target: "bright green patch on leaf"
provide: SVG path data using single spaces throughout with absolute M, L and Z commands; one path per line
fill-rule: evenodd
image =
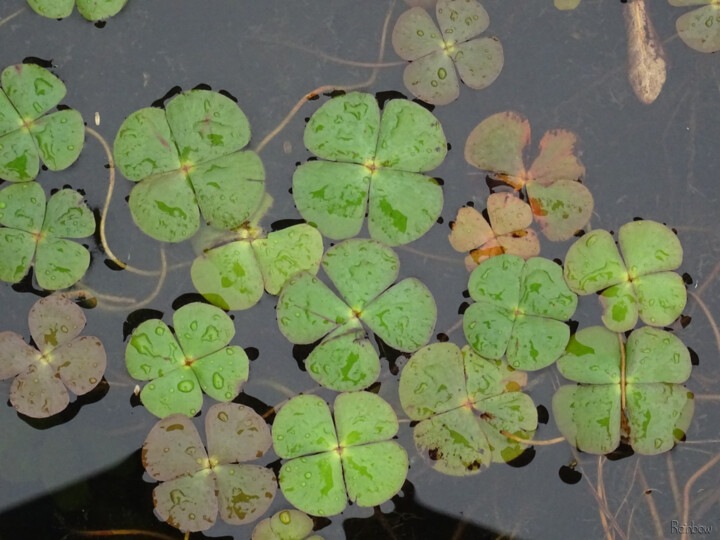
M 175 97 L 167 105 L 165 111 L 148 107 L 131 114 L 122 124 L 115 139 L 114 154 L 119 168 L 128 179 L 139 182 L 131 193 L 129 202 L 134 221 L 147 234 L 156 239 L 169 242 L 178 242 L 193 236 L 199 225 L 199 211 L 210 225 L 218 229 L 238 228 L 252 215 L 261 203 L 264 195 L 264 168 L 258 155 L 251 151 L 240 151 L 250 141 L 250 126 L 244 114 L 232 100 L 218 93 L 204 90 L 191 90 Z
M 421 455 L 426 455 L 432 460 L 435 470 L 455 476 L 474 475 L 493 462 L 509 461 L 521 454 L 528 445 L 511 440 L 500 432 L 505 431 L 524 439 L 532 439 L 537 426 L 537 411 L 530 397 L 520 391 L 512 369 L 503 361 L 488 360 L 477 355 L 467 346 L 461 350 L 452 343 L 440 343 L 427 346 L 415 353 L 403 370 L 399 388 L 400 398 L 403 409 L 412 420 L 420 421 L 414 432 L 415 443 Z
M 13 182 L 25 182 L 33 180 L 38 176 L 40 160 L 52 171 L 65 169 L 76 161 L 83 146 L 85 129 L 81 115 L 76 110 L 66 109 L 45 115 L 66 95 L 66 88 L 62 81 L 47 70 L 34 64 L 19 64 L 5 68 L 0 76 L 2 87 L 0 91 L 0 178 Z
M 205 418 L 205 428 L 207 439 L 207 453 L 193 422 L 182 414 L 175 414 L 158 421 L 148 435 L 143 446 L 142 457 L 144 467 L 152 478 L 161 482 L 153 491 L 155 509 L 162 520 L 183 531 L 200 531 L 208 529 L 215 523 L 218 513 L 223 521 L 232 525 L 249 523 L 259 518 L 270 507 L 276 492 L 276 479 L 272 471 L 264 467 L 243 463 L 261 457 L 271 445 L 270 431 L 264 420 L 250 408 L 234 403 L 222 403 L 210 407 Z
M 415 351 L 429 340 L 435 325 L 437 310 L 433 297 L 427 288 L 415 278 L 407 278 L 392 286 L 398 274 L 399 261 L 392 249 L 376 241 L 363 239 L 353 239 L 340 243 L 327 251 L 321 263 L 326 273 L 340 294 L 342 299 L 316 277 L 306 272 L 299 273 L 289 280 L 280 297 L 276 313 L 281 332 L 294 344 L 309 344 L 324 338 L 307 359 L 308 373 L 323 386 L 340 391 L 365 389 L 376 380 L 380 369 L 377 352 L 367 338 L 363 323 L 391 347 L 408 352 Z
M 706 4 L 679 17 L 676 22 L 676 28 L 679 36 L 687 45 L 696 51 L 710 53 L 720 51 L 720 2 L 716 0 L 668 0 L 672 6 L 690 6 Z
M 618 234 L 619 250 L 609 233 L 603 230 L 595 230 L 577 240 L 569 249 L 566 256 L 564 274 L 569 287 L 578 294 L 585 295 L 601 291 L 601 301 L 604 307 L 603 322 L 611 331 L 623 332 L 634 328 L 638 317 L 646 324 L 653 326 L 667 326 L 679 316 L 686 303 L 686 289 L 681 277 L 673 271 L 682 263 L 682 247 L 676 235 L 664 225 L 653 221 L 634 221 L 622 226 Z
M 178 412 L 192 418 L 200 409 L 203 401 L 202 391 L 219 401 L 226 402 L 235 398 L 248 377 L 249 361 L 243 349 L 238 346 L 228 346 L 235 333 L 235 327 L 230 317 L 217 307 L 201 303 L 190 303 L 178 309 L 173 316 L 174 336 L 166 324 L 157 319 L 145 320 L 134 331 L 126 348 L 125 357 L 128 372 L 136 379 L 148 381 L 140 395 L 142 402 L 151 413 L 161 418 Z
M 442 163 L 447 151 L 446 140 L 439 122 L 432 114 L 419 105 L 405 100 L 391 100 L 385 105 L 382 117 L 376 100 L 371 94 L 351 93 L 330 100 L 314 113 L 307 125 L 304 138 L 306 147 L 323 160 L 306 163 L 297 168 L 293 177 L 293 196 L 298 209 L 305 219 L 316 226 L 324 235 L 334 239 L 346 239 L 359 233 L 367 210 L 370 236 L 389 245 L 405 244 L 419 238 L 433 225 L 440 214 L 443 203 L 442 189 L 435 180 L 421 173 L 435 168 Z
M 492 84 L 499 75 L 504 63 L 503 48 L 496 37 L 477 37 L 489 27 L 489 16 L 481 4 L 474 0 L 439 0 L 435 6 L 439 29 L 423 7 L 414 7 L 400 15 L 393 31 L 392 42 L 396 53 L 402 58 L 410 62 L 404 71 L 404 84 L 412 94 L 426 102 L 438 105 L 446 105 L 459 97 L 459 79 L 472 89 L 482 89 Z
M 530 141 L 530 126 L 528 121 L 518 113 L 507 111 L 490 116 L 477 125 L 466 140 L 465 159 L 472 165 L 489 173 L 518 190 L 525 188 L 535 218 L 547 238 L 554 241 L 567 240 L 588 223 L 593 211 L 593 198 L 589 191 L 580 181 L 586 172 L 575 153 L 576 136 L 571 132 L 563 130 L 553 130 L 545 133 L 539 144 L 539 154 L 528 170 L 524 168 L 523 153 Z
M 517 370 L 537 370 L 552 364 L 564 351 L 569 339 L 569 327 L 563 322 L 571 317 L 577 305 L 577 297 L 563 281 L 561 268 L 552 261 L 537 257 L 524 261 L 519 256 L 505 254 L 488 259 L 477 267 L 470 276 L 468 289 L 475 302 L 463 314 L 463 326 L 466 338 L 471 347 L 482 356 L 491 359 L 499 359 L 506 355 L 508 364 Z
M 45 192 L 36 181 L 11 185 L 0 191 L 0 242 L 0 279 L 7 282 L 16 283 L 24 277 L 35 258 L 35 276 L 40 287 L 50 290 L 64 289 L 73 285 L 85 274 L 90 262 L 90 255 L 86 248 L 67 238 L 82 238 L 92 235 L 95 229 L 95 218 L 79 193 L 69 189 L 63 189 L 52 195 L 46 206 Z
M 582 384 L 561 386 L 553 398 L 553 411 L 559 429 L 568 442 L 584 452 L 603 454 L 616 450 L 622 437 L 627 439 L 636 452 L 647 455 L 659 454 L 672 448 L 676 441 L 683 438 L 690 424 L 694 408 L 692 394 L 681 385 L 690 376 L 691 366 L 689 351 L 677 337 L 666 331 L 650 327 L 643 327 L 632 332 L 625 345 L 617 334 L 603 327 L 588 327 L 575 334 L 568 345 L 566 354 L 557 361 L 558 368 L 565 377 Z
M 30 309 L 28 320 L 31 335 L 38 349 L 28 346 L 19 334 L 9 331 L 0 333 L 0 380 L 15 377 L 10 389 L 10 401 L 17 411 L 30 417 L 44 418 L 61 412 L 69 403 L 68 389 L 76 395 L 86 394 L 98 385 L 104 374 L 106 366 L 106 353 L 100 340 L 95 337 L 78 337 L 87 322 L 82 309 L 62 295 L 51 295 L 40 300 Z
M 315 516 L 331 516 L 342 512 L 346 506 L 348 498 L 360 506 L 376 506 L 389 499 L 399 491 L 406 478 L 408 466 L 407 453 L 398 443 L 388 440 L 398 432 L 398 421 L 390 405 L 377 395 L 366 392 L 345 392 L 336 397 L 334 408 L 334 423 L 327 403 L 317 396 L 303 395 L 293 398 L 280 409 L 274 421 L 272 435 L 275 452 L 286 461 L 283 465 L 279 477 L 281 490 L 290 503 L 302 511 Z

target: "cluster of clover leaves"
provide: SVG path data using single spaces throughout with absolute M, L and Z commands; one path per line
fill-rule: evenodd
M 207 530 L 219 518 L 232 525 L 253 522 L 269 509 L 278 487 L 297 510 L 284 510 L 258 524 L 253 539 L 305 538 L 314 526 L 307 514 L 332 517 L 352 502 L 360 506 L 377 506 L 400 491 L 408 470 L 408 453 L 394 440 L 400 423 L 390 404 L 367 389 L 380 375 L 379 355 L 368 334 L 410 356 L 399 381 L 400 406 L 413 422 L 416 448 L 440 472 L 452 475 L 476 474 L 492 463 L 514 461 L 531 443 L 539 422 L 535 404 L 524 391 L 527 373 L 558 363 L 561 374 L 578 384 L 561 386 L 552 402 L 557 425 L 568 442 L 587 452 L 609 453 L 625 438 L 639 454 L 667 451 L 687 431 L 693 412 L 692 394 L 682 386 L 690 374 L 689 351 L 676 336 L 658 328 L 674 322 L 686 304 L 685 286 L 675 271 L 682 263 L 682 249 L 674 232 L 654 221 L 636 221 L 619 228 L 618 247 L 609 232 L 597 229 L 582 236 L 568 249 L 564 267 L 542 257 L 533 219 L 550 241 L 567 240 L 588 224 L 594 206 L 571 132 L 556 129 L 541 137 L 538 156 L 526 170 L 522 154 L 530 141 L 529 122 L 515 112 L 498 113 L 482 121 L 467 137 L 465 160 L 513 189 L 492 194 L 487 201 L 488 221 L 474 208 L 461 208 L 449 239 L 456 250 L 468 253 L 470 305 L 462 316 L 467 347 L 444 343 L 429 344 L 438 312 L 431 292 L 412 276 L 398 281 L 400 262 L 392 247 L 419 239 L 436 221 L 444 205 L 441 183 L 426 174 L 443 163 L 448 147 L 440 122 L 420 104 L 395 98 L 381 107 L 371 94 L 351 93 L 331 98 L 308 119 L 303 141 L 316 158 L 295 168 L 292 195 L 305 223 L 267 233 L 258 225 L 269 206 L 263 163 L 255 152 L 245 149 L 251 139 L 250 123 L 236 102 L 221 93 L 198 89 L 179 94 L 162 107 L 143 108 L 126 117 L 114 141 L 114 160 L 125 177 L 136 183 L 128 200 L 133 221 L 144 233 L 161 242 L 177 242 L 200 237 L 191 271 L 193 285 L 206 301 L 187 304 L 174 311 L 171 327 L 159 319 L 147 319 L 135 328 L 124 352 L 128 373 L 145 384 L 139 396 L 147 410 L 160 418 L 146 438 L 141 459 L 149 475 L 160 484 L 154 488 L 154 504 L 160 518 L 183 531 Z M 66 95 L 63 83 L 44 68 L 24 63 L 2 71 L 0 97 L 0 177 L 14 183 L 0 191 L 0 280 L 17 283 L 34 263 L 37 284 L 48 290 L 68 289 L 82 278 L 90 263 L 87 249 L 68 239 L 91 236 L 96 223 L 81 194 L 65 188 L 47 197 L 36 179 L 41 161 L 51 170 L 65 169 L 77 159 L 85 138 L 81 115 L 67 108 L 47 114 Z M 78 337 L 86 321 L 81 309 L 61 293 L 40 300 L 29 312 L 29 328 L 36 350 L 14 332 L 0 332 L 0 378 L 13 378 L 10 403 L 25 416 L 46 417 L 60 412 L 69 402 L 68 389 L 78 396 L 91 391 L 103 377 L 106 361 L 103 345 L 94 337 Z M 437 26 L 423 8 L 413 7 L 398 18 L 392 42 L 399 56 L 409 61 L 403 80 L 412 94 L 430 103 L 446 105 L 458 97 L 461 79 L 470 88 L 483 89 L 498 77 L 504 60 L 498 39 L 478 36 L 490 25 L 486 11 L 475 0 L 440 0 L 436 5 Z M 233 340 L 236 326 L 226 311 L 250 309 L 265 292 L 279 296 L 276 312 L 280 332 L 293 344 L 315 344 L 305 363 L 311 378 L 337 393 L 332 409 L 321 397 L 299 394 L 280 408 L 271 427 L 255 411 L 233 402 L 249 375 L 249 357 Z M 600 294 L 605 327 L 584 328 L 571 337 L 567 321 L 576 310 L 579 295 Z M 77 0 L 78 10 L 91 21 L 111 17 L 127 0 Z M 59 18 L 70 15 L 76 0 L 27 0 L 42 15 Z M 267 467 L 245 463 L 262 457 L 271 445 L 283 462 L 278 477 Z M 708 5 L 690 14 L 716 31 L 717 0 L 707 0 Z M 206 409 L 204 445 L 192 419 L 203 407 L 204 394 L 219 402 Z M 356 239 L 367 216 L 370 239 Z M 715 36 L 705 29 L 695 39 L 712 44 Z M 323 253 L 323 236 L 341 241 Z M 624 336 L 640 318 L 647 325 Z M 318 278 L 321 266 L 333 289 Z

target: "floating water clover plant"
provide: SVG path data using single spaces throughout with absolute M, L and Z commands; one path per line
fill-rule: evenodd
M 31 336 L 38 349 L 27 345 L 20 335 L 10 331 L 0 333 L 0 380 L 15 377 L 10 390 L 10 401 L 18 412 L 31 417 L 42 418 L 54 415 L 65 409 L 69 402 L 68 389 L 77 395 L 86 394 L 98 385 L 103 376 L 106 366 L 106 354 L 103 346 L 98 338 L 89 336 L 78 337 L 87 322 L 82 309 L 63 296 L 52 295 L 39 300 L 31 309 L 27 318 Z
M 507 462 L 519 456 L 528 446 L 505 437 L 501 432 L 505 431 L 523 439 L 531 439 L 537 427 L 537 411 L 530 397 L 519 391 L 524 379 L 523 374 L 508 367 L 505 362 L 488 360 L 477 355 L 467 346 L 461 350 L 453 343 L 438 343 L 424 347 L 414 354 L 402 372 L 399 387 L 399 394 L 403 409 L 412 420 L 421 421 L 414 427 L 414 438 L 419 453 L 428 455 L 434 463 L 434 468 L 443 473 L 458 476 L 476 474 L 493 462 Z
M 24 278 L 35 257 L 35 275 L 38 283 L 42 288 L 52 290 L 67 288 L 76 283 L 85 274 L 90 262 L 90 255 L 86 248 L 67 238 L 82 238 L 92 235 L 95 229 L 95 218 L 79 193 L 70 189 L 64 189 L 56 192 L 47 203 L 43 189 L 37 182 L 10 185 L 0 191 L 0 246 L 0 280 L 15 283 Z
M 282 510 L 271 517 L 259 522 L 252 534 L 252 540 L 323 540 L 320 535 L 307 536 L 312 532 L 314 523 L 312 519 L 304 513 L 297 510 Z
M 407 453 L 398 443 L 388 440 L 396 434 L 398 429 L 397 417 L 389 404 L 375 394 L 364 392 L 342 393 L 334 401 L 334 421 L 327 403 L 317 396 L 303 395 L 293 398 L 280 409 L 274 421 L 272 431 L 273 444 L 276 454 L 287 461 L 282 466 L 279 476 L 280 487 L 287 500 L 297 508 L 311 515 L 328 516 L 339 514 L 346 507 L 348 498 L 360 506 L 369 507 L 381 504 L 396 494 L 405 482 L 408 466 Z
M 363 323 L 392 348 L 407 352 L 415 351 L 429 340 L 435 325 L 437 309 L 430 291 L 416 278 L 407 278 L 390 287 L 397 277 L 399 269 L 399 259 L 392 249 L 372 240 L 353 238 L 327 250 L 322 262 L 323 269 L 343 299 L 338 298 L 332 290 L 314 276 L 306 272 L 300 273 L 291 279 L 282 291 L 277 308 L 277 318 L 280 330 L 294 344 L 309 344 L 324 338 L 305 360 L 310 376 L 324 386 L 339 391 L 363 389 L 375 382 L 380 370 L 378 354 L 367 338 Z
M 482 89 L 493 83 L 500 73 L 504 63 L 503 48 L 496 37 L 477 37 L 489 27 L 489 17 L 483 6 L 474 0 L 438 0 L 435 10 L 440 30 L 422 7 L 411 8 L 399 17 L 393 31 L 392 40 L 395 51 L 402 58 L 411 62 L 404 71 L 404 82 L 407 89 L 422 100 L 437 105 L 446 105 L 459 97 L 459 77 L 469 88 Z
M 419 173 L 433 169 L 442 163 L 447 151 L 446 140 L 439 122 L 432 114 L 418 104 L 399 99 L 391 100 L 385 105 L 382 117 L 376 100 L 371 94 L 351 93 L 331 99 L 315 112 L 306 126 L 304 137 L 305 146 L 322 160 L 305 163 L 296 169 L 293 178 L 293 197 L 302 217 L 318 228 L 323 235 L 333 239 L 346 239 L 359 234 L 367 211 L 370 237 L 392 246 L 411 242 L 426 233 L 439 217 L 443 203 L 442 189 L 434 179 Z
M 128 0 L 27 0 L 30 7 L 37 13 L 45 17 L 58 19 L 67 17 L 71 14 L 76 2 L 78 10 L 85 19 L 92 21 L 104 20 L 117 14 L 124 6 Z
M 646 324 L 653 326 L 667 326 L 679 316 L 686 304 L 687 294 L 683 280 L 675 271 L 682 262 L 682 247 L 676 235 L 662 224 L 652 221 L 635 221 L 623 225 L 618 232 L 619 251 L 610 234 L 603 230 L 595 230 L 577 240 L 568 250 L 565 262 L 565 279 L 572 290 L 581 295 L 585 295 L 602 291 L 600 297 L 604 310 L 602 320 L 609 329 L 619 333 L 635 328 L 638 317 Z
M 689 47 L 700 52 L 710 53 L 720 51 L 720 0 L 668 0 L 672 6 L 702 6 L 679 17 L 676 22 L 676 28 L 679 36 Z
M 143 463 L 150 477 L 161 482 L 153 491 L 155 509 L 162 520 L 183 531 L 201 531 L 212 527 L 219 512 L 222 520 L 232 525 L 249 523 L 260 517 L 272 503 L 277 487 L 275 475 L 268 468 L 243 463 L 261 457 L 271 445 L 270 431 L 264 420 L 250 408 L 234 403 L 215 404 L 208 409 L 205 424 L 207 452 L 192 421 L 183 415 L 175 414 L 161 420 L 151 429 L 143 446 L 142 457 Z
M 564 385 L 557 390 L 552 405 L 558 427 L 569 443 L 586 452 L 602 454 L 615 450 L 623 436 L 637 453 L 651 455 L 664 452 L 672 448 L 676 440 L 682 440 L 690 424 L 694 409 L 693 395 L 681 385 L 690 376 L 691 364 L 688 350 L 677 337 L 668 332 L 653 327 L 643 327 L 632 332 L 624 345 L 620 334 L 616 334 L 603 327 L 596 326 L 580 330 L 569 342 L 566 354 L 558 360 L 557 365 L 563 376 L 582 385 Z
M 232 100 L 218 93 L 206 90 L 192 90 L 174 97 L 164 109 L 144 108 L 130 115 L 119 129 L 114 145 L 114 157 L 121 171 L 129 179 L 138 183 L 131 192 L 129 203 L 134 222 L 147 234 L 160 241 L 179 242 L 192 236 L 198 228 L 200 211 L 208 224 L 218 229 L 230 229 L 242 225 L 253 213 L 261 202 L 264 194 L 264 168 L 258 155 L 251 151 L 240 151 L 250 141 L 250 127 L 246 116 Z
M 66 93 L 66 87 L 59 79 L 47 70 L 35 64 L 20 64 L 6 67 L 0 77 L 2 88 L 0 92 L 0 178 L 13 182 L 31 181 L 37 177 L 41 158 L 48 169 L 55 171 L 67 168 L 78 158 L 84 142 L 84 125 L 80 113 L 71 109 L 64 109 L 50 114 L 46 114 L 62 100 Z
M 290 277 L 299 272 L 306 271 L 312 274 L 317 273 L 323 253 L 322 237 L 316 229 L 306 224 L 300 224 L 270 233 L 265 237 L 256 237 L 253 230 L 242 229 L 237 232 L 238 240 L 207 250 L 194 261 L 191 270 L 192 281 L 197 290 L 210 302 L 226 310 L 240 310 L 250 308 L 258 302 L 265 288 L 269 294 L 277 295 Z
M 165 323 L 158 319 L 145 320 L 134 331 L 126 349 L 125 358 L 128 371 L 133 378 L 152 381 L 145 385 L 140 395 L 142 402 L 151 413 L 161 418 L 176 413 L 181 413 L 191 417 L 199 411 L 203 402 L 202 390 L 218 401 L 227 402 L 238 396 L 241 385 L 248 379 L 249 361 L 244 350 L 238 346 L 227 346 L 235 334 L 235 327 L 229 316 L 217 307 L 195 302 L 182 307 L 173 314 L 173 325 L 177 340 Z
M 517 190 L 525 189 L 536 220 L 547 238 L 554 241 L 567 240 L 586 225 L 592 215 L 593 199 L 588 189 L 578 181 L 585 175 L 585 169 L 575 154 L 576 136 L 571 132 L 563 130 L 553 130 L 545 133 L 539 144 L 540 153 L 527 171 L 524 166 L 523 152 L 530 141 L 530 126 L 528 121 L 517 113 L 509 111 L 490 116 L 477 125 L 466 140 L 465 159 L 472 165 L 488 172 Z
M 490 223 L 474 207 L 464 207 L 459 210 L 449 238 L 452 247 L 457 251 L 463 252 L 471 251 L 465 259 L 466 268 L 471 271 L 479 264 L 490 257 L 505 253 L 517 255 L 526 259 L 539 255 L 540 245 L 536 233 L 528 227 L 532 224 L 533 216 L 529 205 L 510 193 L 492 193 L 487 200 L 487 210 Z
M 475 351 L 485 358 L 499 359 L 506 355 L 508 363 L 514 368 L 524 370 L 537 370 L 552 364 L 564 351 L 570 336 L 569 327 L 563 322 L 572 316 L 577 305 L 577 297 L 564 282 L 561 267 L 552 261 L 539 257 L 532 258 L 526 261 L 515 255 L 504 254 L 489 259 L 478 266 L 470 275 L 468 289 L 474 302 L 463 314 L 463 326 L 466 338 Z

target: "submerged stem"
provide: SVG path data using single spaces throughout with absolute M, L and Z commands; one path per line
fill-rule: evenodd
M 24 6 L 13 13 L 2 19 L 0 19 L 0 26 L 2 26 L 22 13 L 25 9 Z
M 551 445 L 559 443 L 566 440 L 565 437 L 558 437 L 553 439 L 547 440 L 543 440 L 525 439 L 517 436 L 505 430 L 500 430 L 500 433 L 507 438 L 523 444 L 534 445 Z

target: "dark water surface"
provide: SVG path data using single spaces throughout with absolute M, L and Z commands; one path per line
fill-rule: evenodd
M 417 276 L 434 292 L 439 311 L 436 333 L 447 332 L 452 341 L 464 346 L 462 331 L 456 327 L 468 277 L 460 256 L 447 243 L 448 225 L 461 205 L 473 200 L 481 210 L 489 193 L 483 177 L 462 158 L 465 139 L 477 122 L 498 111 L 517 110 L 529 118 L 533 131 L 532 157 L 544 131 L 562 127 L 578 133 L 587 183 L 596 200 L 591 227 L 615 230 L 636 216 L 664 222 L 677 230 L 686 252 L 682 270 L 691 276 L 690 292 L 700 291 L 720 259 L 718 198 L 720 194 L 720 57 L 693 52 L 675 36 L 674 20 L 685 11 L 660 0 L 651 1 L 650 12 L 668 55 L 668 80 L 657 102 L 642 106 L 628 85 L 623 5 L 619 0 L 584 0 L 576 12 L 558 12 L 549 0 L 516 1 L 484 0 L 492 21 L 488 33 L 500 37 L 507 61 L 498 80 L 484 92 L 463 88 L 456 103 L 435 109 L 453 149 L 434 174 L 444 180 L 444 221 L 415 243 L 399 250 L 402 277 Z M 0 69 L 32 56 L 49 60 L 69 88 L 64 103 L 80 111 L 87 122 L 111 142 L 124 117 L 164 96 L 175 85 L 188 90 L 202 83 L 236 96 L 253 129 L 252 148 L 272 130 L 304 94 L 324 84 L 349 85 L 367 80 L 372 70 L 338 63 L 321 54 L 370 63 L 377 58 L 382 27 L 389 5 L 385 0 L 213 0 L 130 0 L 126 8 L 100 29 L 75 14 L 61 22 L 41 18 L 27 8 L 0 28 Z M 480 475 L 460 479 L 436 474 L 414 448 L 409 423 L 401 423 L 399 440 L 408 450 L 411 467 L 402 493 L 375 510 L 350 506 L 341 516 L 316 522 L 324 538 L 475 539 L 502 536 L 522 538 L 607 538 L 599 508 L 606 505 L 608 529 L 613 538 L 654 538 L 673 535 L 672 520 L 683 523 L 683 491 L 689 478 L 720 451 L 719 347 L 709 319 L 692 296 L 684 313 L 692 318 L 687 328 L 673 327 L 699 360 L 687 385 L 699 398 L 686 442 L 663 456 L 602 460 L 603 498 L 597 499 L 598 457 L 574 452 L 566 443 L 533 448 L 524 466 L 494 465 Z M 111 312 L 101 306 L 89 311 L 85 334 L 100 336 L 108 353 L 107 394 L 74 410 L 77 416 L 57 425 L 23 421 L 10 406 L 0 408 L 0 540 L 75 538 L 74 530 L 142 529 L 181 539 L 182 534 L 157 520 L 152 511 L 152 487 L 140 464 L 139 449 L 156 418 L 130 401 L 135 383 L 125 372 L 123 326 L 128 312 Z M 292 346 L 277 330 L 274 313 L 275 298 L 266 294 L 254 309 L 234 313 L 237 333 L 232 343 L 260 350 L 241 398 L 258 410 L 316 386 L 292 357 Z M 263 224 L 299 217 L 288 191 L 295 165 L 311 156 L 302 145 L 304 120 L 328 98 L 306 103 L 297 116 L 261 153 L 274 206 Z M 133 185 L 119 175 L 108 222 L 109 243 L 117 256 L 140 268 L 157 268 L 160 248 L 133 225 L 125 200 Z M 90 206 L 102 209 L 107 187 L 106 157 L 97 141 L 89 137 L 78 162 L 62 173 L 41 172 L 38 179 L 47 190 L 67 184 L 84 189 Z M 94 239 L 88 239 L 94 262 L 82 282 L 102 293 L 143 299 L 155 288 L 154 280 L 108 269 Z M 689 487 L 689 520 L 713 529 L 709 536 L 720 537 L 720 466 L 714 466 Z M 26 314 L 38 297 L 0 284 L 0 330 L 12 330 L 28 337 Z M 194 290 L 187 267 L 171 273 L 158 296 L 148 306 L 171 320 L 175 299 Z M 550 410 L 552 392 L 562 379 L 554 367 L 530 375 L 528 389 L 535 403 Z M 398 91 L 407 94 L 402 82 L 403 66 L 381 69 L 367 92 Z M 384 360 L 379 393 L 400 411 L 396 376 Z M 600 323 L 595 298 L 586 297 L 574 317 L 582 327 Z M 252 526 L 231 527 L 219 521 L 206 537 L 250 538 Z M 703 288 L 701 297 L 712 314 L 720 311 L 718 280 Z M 193 259 L 190 243 L 167 247 L 169 264 Z M 572 486 L 562 480 L 558 471 L 575 460 L 583 478 Z M 542 256 L 562 258 L 570 242 L 555 245 L 542 238 Z M 1 19 L 23 8 L 25 0 L 1 0 Z M 559 434 L 551 418 L 539 427 L 536 439 L 552 439 Z M 389 30 L 406 6 L 400 1 L 393 8 Z M 289 507 L 279 491 L 270 512 Z M 5 401 L 11 381 L 0 382 L 0 395 Z M 388 43 L 385 61 L 399 60 Z M 260 463 L 278 460 L 271 451 Z M 94 113 L 100 112 L 100 127 L 94 127 Z

